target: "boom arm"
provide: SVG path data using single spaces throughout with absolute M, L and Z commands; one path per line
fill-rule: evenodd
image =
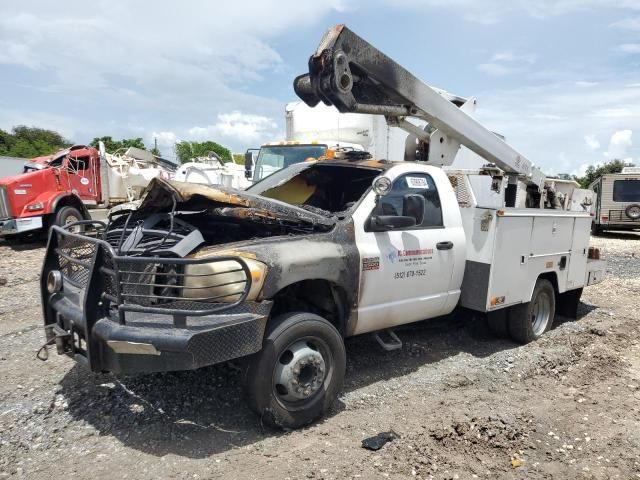
M 445 155 L 454 155 L 461 144 L 493 163 L 511 176 L 523 176 L 528 183 L 532 183 L 543 189 L 545 176 L 531 162 L 496 135 L 463 111 L 464 99 L 437 90 L 424 83 L 404 68 L 343 25 L 337 25 L 327 32 L 309 61 L 309 73 L 298 76 L 294 81 L 294 91 L 306 104 L 313 107 L 321 101 L 328 105 L 334 105 L 340 112 L 363 113 L 385 115 L 388 121 L 414 134 L 430 138 L 430 161 L 437 152 L 437 158 L 445 159 Z M 426 120 L 436 131 L 430 134 L 417 132 L 417 127 L 404 119 L 410 116 Z

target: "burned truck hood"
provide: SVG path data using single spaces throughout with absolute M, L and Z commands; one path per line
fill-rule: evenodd
M 141 215 L 171 211 L 176 201 L 175 211 L 184 211 L 215 210 L 217 215 L 234 218 L 259 221 L 268 223 L 269 221 L 318 226 L 320 230 L 328 230 L 335 225 L 337 219 L 329 214 L 325 215 L 277 200 L 229 188 L 166 180 L 156 176 L 150 183 L 143 193 L 137 212 Z

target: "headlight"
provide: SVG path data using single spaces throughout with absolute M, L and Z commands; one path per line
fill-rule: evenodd
M 219 297 L 208 301 L 215 302 L 233 303 L 239 299 L 246 286 L 244 271 L 237 271 L 241 268 L 236 261 L 231 260 L 227 261 L 219 261 L 208 263 L 187 265 L 185 269 L 183 296 L 190 299 L 201 299 Z M 267 266 L 261 262 L 248 258 L 242 258 L 248 267 L 251 275 L 251 286 L 246 300 L 251 301 L 256 300 L 260 293 L 266 276 Z
M 26 210 L 31 211 L 41 210 L 44 208 L 44 204 L 42 202 L 38 202 L 27 206 L 26 209 Z

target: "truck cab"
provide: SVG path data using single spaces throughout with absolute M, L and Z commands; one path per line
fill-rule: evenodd
M 25 169 L 25 173 L 0 179 L 0 236 L 25 233 L 44 228 L 51 225 L 62 225 L 75 222 L 88 217 L 84 204 L 97 204 L 101 191 L 99 168 L 99 154 L 95 148 L 77 145 L 52 156 L 36 158 L 32 165 Z

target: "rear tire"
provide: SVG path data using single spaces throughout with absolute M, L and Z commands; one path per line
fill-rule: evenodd
M 530 302 L 510 307 L 508 316 L 509 332 L 512 339 L 517 342 L 525 344 L 536 340 L 552 327 L 555 314 L 556 301 L 554 288 L 550 281 L 545 279 L 538 279 L 534 288 L 533 294 Z
M 262 350 L 250 358 L 246 374 L 246 387 L 249 407 L 268 425 L 283 429 L 295 429 L 308 424 L 321 417 L 334 403 L 342 387 L 346 366 L 346 355 L 343 338 L 333 325 L 321 317 L 310 313 L 288 313 L 273 319 L 265 334 Z
M 602 232 L 601 228 L 594 222 L 592 222 L 591 227 L 591 232 L 593 236 L 599 236 Z

